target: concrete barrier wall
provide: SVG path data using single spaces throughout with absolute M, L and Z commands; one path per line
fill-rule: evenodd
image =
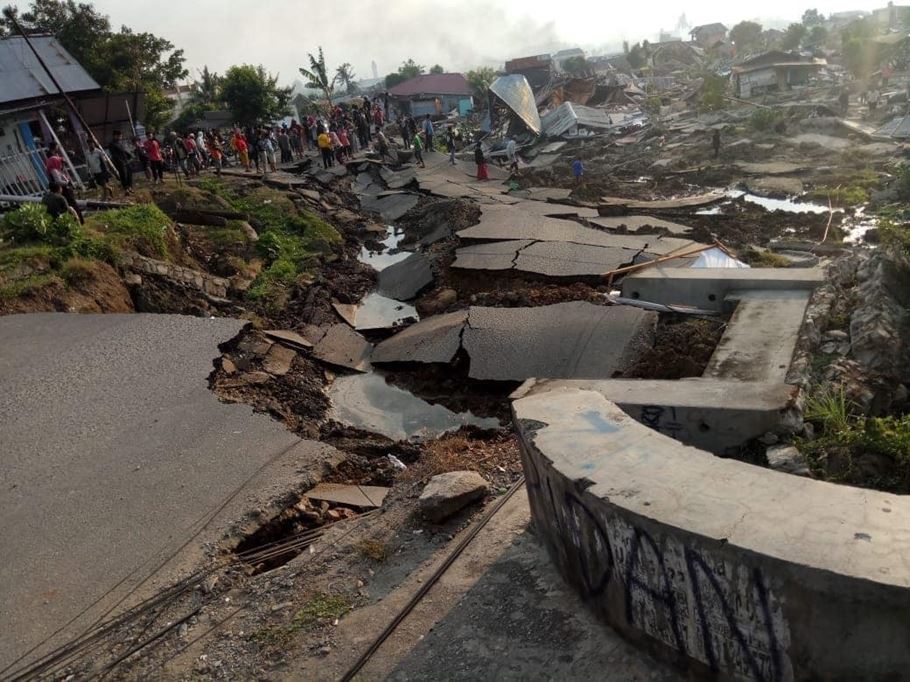
M 907 679 L 910 659 L 910 501 L 900 497 L 799 478 L 725 459 L 685 446 L 638 423 L 597 392 L 568 388 L 527 395 L 513 403 L 514 420 L 520 436 L 533 522 L 563 575 L 613 627 L 701 676 L 755 680 L 860 680 Z

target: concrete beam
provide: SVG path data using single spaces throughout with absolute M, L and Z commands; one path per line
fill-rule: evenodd
M 736 309 L 703 374 L 704 377 L 752 382 L 784 382 L 788 372 L 811 294 L 810 290 L 797 290 L 779 291 L 757 290 L 731 293 L 725 298 L 736 304 Z
M 622 292 L 624 297 L 671 305 L 684 305 L 723 312 L 730 304 L 724 300 L 730 292 L 737 290 L 813 290 L 824 282 L 825 274 L 823 269 L 769 268 L 728 269 L 724 268 L 675 268 L 668 265 L 657 265 L 625 277 L 622 283 Z
M 764 469 L 687 447 L 635 421 L 597 391 L 567 388 L 526 396 L 513 403 L 514 422 L 519 435 L 534 525 L 560 570 L 593 609 L 617 630 L 690 669 L 693 675 L 724 679 L 792 680 L 797 679 L 903 679 L 910 664 L 910 498 L 826 483 Z
M 781 383 L 759 383 L 750 385 L 745 392 L 741 382 L 710 379 L 693 379 L 673 381 L 626 379 L 605 380 L 529 380 L 513 394 L 513 398 L 571 389 L 593 391 L 614 403 L 638 422 L 683 443 L 721 455 L 769 432 L 782 434 L 791 433 L 802 425 L 798 412 L 799 388 Z

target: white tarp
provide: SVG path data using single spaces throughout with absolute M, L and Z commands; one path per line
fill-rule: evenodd
M 720 249 L 716 247 L 700 252 L 691 266 L 693 268 L 751 268 L 748 264 L 742 262 L 730 256 Z

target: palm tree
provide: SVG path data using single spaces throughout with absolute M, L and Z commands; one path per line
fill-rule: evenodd
M 325 96 L 330 113 L 333 105 L 332 99 L 338 78 L 338 73 L 329 81 L 322 47 L 320 46 L 318 52 L 318 60 L 311 53 L 307 53 L 310 64 L 310 69 L 306 69 L 302 67 L 299 70 L 302 75 L 308 79 L 307 87 L 321 90 Z
M 355 75 L 353 68 L 350 63 L 344 63 L 336 68 L 336 78 L 345 88 L 348 95 L 355 94 L 357 90 L 357 86 L 354 81 Z
M 220 94 L 222 78 L 216 73 L 210 72 L 205 65 L 200 73 L 200 78 L 197 82 L 193 84 L 193 88 L 190 94 L 190 103 L 204 107 L 213 107 L 220 102 Z

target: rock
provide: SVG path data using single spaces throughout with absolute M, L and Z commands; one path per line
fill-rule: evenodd
M 416 306 L 418 313 L 423 317 L 439 314 L 445 311 L 458 300 L 457 292 L 453 289 L 446 288 L 440 290 L 425 300 L 419 302 Z
M 823 336 L 824 341 L 845 341 L 849 339 L 848 333 L 842 330 L 829 330 Z
M 239 226 L 243 231 L 248 241 L 253 242 L 257 242 L 259 238 L 259 235 L 249 222 L 245 221 L 242 221 Z
M 767 448 L 766 455 L 769 465 L 773 469 L 786 473 L 809 477 L 811 475 L 806 458 L 797 448 L 791 445 L 775 445 Z
M 768 446 L 777 444 L 779 441 L 779 436 L 772 432 L 767 432 L 759 438 L 759 442 L 763 444 Z
M 432 522 L 439 522 L 459 511 L 471 503 L 484 497 L 489 489 L 489 484 L 480 474 L 470 471 L 454 471 L 434 476 L 425 487 L 420 496 L 418 505 L 425 518 Z
M 260 336 L 256 335 L 250 335 L 242 340 L 238 345 L 238 349 L 243 352 L 255 355 L 266 355 L 272 346 L 272 342 L 264 339 Z
M 141 285 L 143 280 L 140 274 L 134 273 L 127 273 L 124 277 L 125 284 L 130 285 Z
M 229 375 L 236 373 L 237 368 L 234 362 L 228 358 L 222 358 L 221 364 L 224 372 Z
M 297 355 L 295 351 L 285 346 L 278 344 L 274 344 L 267 353 L 263 362 L 263 369 L 273 375 L 278 376 L 283 376 L 289 372 Z

